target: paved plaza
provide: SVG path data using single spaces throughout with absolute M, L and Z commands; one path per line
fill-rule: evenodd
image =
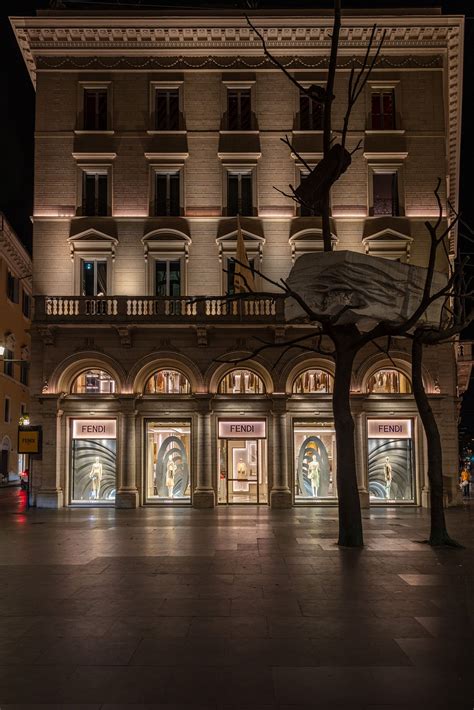
M 272 511 L 265 507 L 224 507 L 214 510 L 144 508 L 134 511 L 95 509 L 23 512 L 19 489 L 0 490 L 1 601 L 0 606 L 0 709 L 23 708 L 110 710 L 143 708 L 167 710 L 297 710 L 301 708 L 367 710 L 429 709 L 472 710 L 473 623 L 472 616 L 474 567 L 473 514 L 469 504 L 448 512 L 450 532 L 467 545 L 466 550 L 434 550 L 417 542 L 427 536 L 428 512 L 413 508 L 365 511 L 365 550 L 340 550 L 335 544 L 337 524 L 335 508 Z

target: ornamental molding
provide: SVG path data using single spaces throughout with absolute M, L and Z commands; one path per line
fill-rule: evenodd
M 32 261 L 25 248 L 23 247 L 10 224 L 2 213 L 0 213 L 0 254 L 5 260 L 11 270 L 17 278 L 22 278 L 31 292 L 32 283 L 31 279 L 32 273 Z

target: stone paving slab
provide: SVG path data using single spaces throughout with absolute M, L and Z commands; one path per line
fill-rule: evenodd
M 11 499 L 3 502 L 0 523 L 0 710 L 93 710 L 375 710 L 471 710 L 474 705 L 471 670 L 474 659 L 474 628 L 472 610 L 474 575 L 473 515 L 469 505 L 446 512 L 451 534 L 466 545 L 465 550 L 435 550 L 417 542 L 427 537 L 427 512 L 412 508 L 363 511 L 367 545 L 364 550 L 339 549 L 336 544 L 337 520 L 332 510 L 305 508 L 281 511 L 253 507 L 223 508 L 211 511 L 147 508 L 131 511 L 100 510 L 22 511 L 16 504 L 17 491 L 0 491 Z

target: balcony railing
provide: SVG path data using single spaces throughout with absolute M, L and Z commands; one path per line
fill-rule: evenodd
M 273 297 L 251 297 L 247 299 L 231 300 L 221 297 L 186 297 L 170 298 L 114 296 L 106 297 L 50 296 L 35 296 L 35 321 L 51 323 L 67 322 L 72 323 L 110 322 L 117 323 L 208 323 L 233 323 L 237 322 L 256 323 L 284 323 L 284 300 L 277 295 Z

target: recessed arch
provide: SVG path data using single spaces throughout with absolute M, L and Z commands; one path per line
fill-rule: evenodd
M 134 365 L 129 374 L 127 380 L 127 391 L 139 394 L 146 394 L 145 390 L 147 382 L 154 373 L 161 370 L 176 371 L 182 374 L 189 382 L 191 393 L 202 393 L 205 391 L 201 372 L 195 364 L 188 358 L 180 354 L 169 352 L 161 352 L 159 355 L 155 353 L 141 359 Z
M 399 369 L 392 366 L 391 368 L 380 368 L 374 371 L 366 380 L 366 392 L 369 394 L 412 394 L 412 388 L 411 379 L 406 373 Z
M 320 370 L 327 373 L 334 379 L 335 366 L 334 363 L 330 358 L 322 356 L 318 357 L 310 357 L 306 354 L 301 354 L 290 361 L 281 372 L 278 379 L 278 391 L 284 392 L 289 395 L 295 394 L 293 391 L 293 385 L 297 377 L 308 370 Z
M 291 388 L 292 394 L 329 394 L 333 392 L 334 378 L 332 374 L 325 369 L 319 368 L 306 368 L 295 377 L 292 383 Z
M 145 384 L 144 390 L 144 394 L 169 395 L 174 395 L 191 394 L 191 385 L 189 380 L 183 372 L 175 368 L 159 368 L 152 373 L 148 378 Z
M 251 359 L 237 363 L 225 363 L 214 368 L 209 374 L 208 380 L 209 384 L 209 392 L 212 394 L 222 394 L 219 391 L 219 386 L 223 379 L 233 371 L 240 370 L 244 370 L 258 376 L 263 383 L 264 392 L 260 394 L 269 394 L 273 393 L 274 389 L 272 377 L 266 368 L 261 364 L 254 360 Z
M 116 394 L 120 394 L 123 390 L 124 383 L 126 378 L 125 372 L 121 365 L 112 358 L 102 353 L 98 353 L 91 351 L 69 356 L 56 366 L 48 382 L 47 394 L 52 394 L 67 393 L 71 392 L 73 382 L 81 373 L 90 370 L 99 370 L 107 372 L 116 382 Z
M 114 377 L 108 371 L 101 368 L 88 368 L 77 374 L 71 383 L 71 393 L 74 394 L 100 395 L 115 394 L 117 387 L 117 383 Z

